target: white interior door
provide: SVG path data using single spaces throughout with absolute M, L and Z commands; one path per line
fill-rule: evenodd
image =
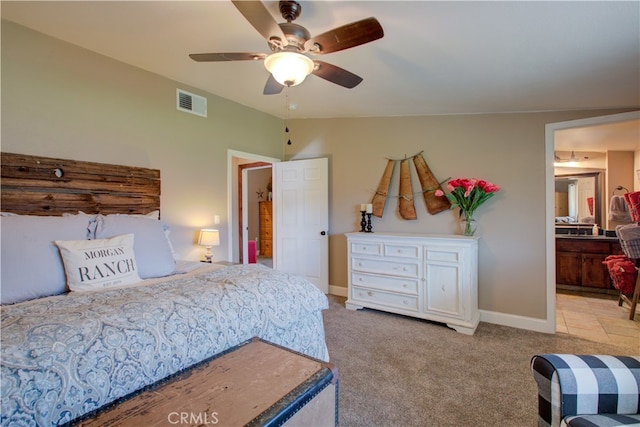
M 273 180 L 274 202 L 273 206 L 274 226 L 274 269 L 301 275 L 313 283 L 324 293 L 328 293 L 328 158 L 318 158 L 277 163 L 273 165 Z

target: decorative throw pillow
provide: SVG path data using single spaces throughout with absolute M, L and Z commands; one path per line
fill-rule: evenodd
M 134 251 L 134 234 L 126 234 L 107 239 L 64 241 L 55 241 L 62 257 L 67 279 L 67 284 L 71 291 L 82 291 L 121 286 L 137 283 L 141 280 L 138 274 Z
M 96 238 L 108 238 L 118 235 L 131 233 L 135 235 L 134 250 L 139 270 L 138 274 L 143 279 L 162 277 L 174 273 L 176 266 L 175 260 L 165 232 L 164 225 L 161 221 L 127 215 L 99 215 L 97 221 Z

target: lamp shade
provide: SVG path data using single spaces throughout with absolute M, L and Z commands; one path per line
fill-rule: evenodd
M 201 229 L 198 244 L 204 246 L 217 246 L 220 244 L 219 231 L 212 229 Z
M 299 53 L 283 51 L 271 54 L 263 61 L 267 69 L 280 84 L 287 86 L 295 86 L 301 83 L 314 69 L 314 64 L 312 60 L 306 56 Z

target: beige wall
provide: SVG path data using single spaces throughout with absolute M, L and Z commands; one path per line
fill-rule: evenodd
M 171 240 L 182 258 L 196 260 L 204 250 L 194 244 L 199 227 L 214 227 L 214 215 L 220 215 L 221 246 L 214 248 L 214 259 L 227 259 L 227 148 L 282 159 L 281 120 L 176 82 L 43 35 L 2 20 L 2 151 L 154 168 L 161 169 L 162 187 L 162 218 L 171 225 Z M 176 87 L 208 97 L 208 118 L 176 111 Z
M 485 179 L 501 186 L 502 190 L 475 212 L 479 227 L 479 306 L 483 310 L 542 319 L 546 318 L 545 163 L 545 124 L 610 114 L 604 111 L 581 112 L 378 118 L 290 120 L 293 145 L 285 147 L 285 158 L 328 156 L 330 161 L 330 286 L 343 286 L 347 285 L 346 240 L 343 233 L 359 230 L 359 204 L 370 201 L 381 177 L 388 158 L 400 158 L 424 151 L 424 157 L 438 180 L 461 177 L 473 177 Z M 456 211 L 447 211 L 434 215 L 428 214 L 423 199 L 416 197 L 417 221 L 402 220 L 397 213 L 397 196 L 388 200 L 382 219 L 373 218 L 373 231 L 458 234 Z M 397 170 L 390 195 L 398 196 Z M 415 172 L 413 177 L 414 193 L 420 191 Z

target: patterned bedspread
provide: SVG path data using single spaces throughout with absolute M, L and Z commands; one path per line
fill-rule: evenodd
M 72 293 L 2 308 L 1 363 L 1 424 L 5 426 L 32 425 L 49 426 L 64 423 L 225 350 L 255 336 L 323 360 L 328 361 L 321 311 L 328 307 L 326 296 L 305 279 L 279 272 L 257 264 L 233 266 L 219 270 L 173 278 L 169 281 L 126 288 L 84 293 Z

